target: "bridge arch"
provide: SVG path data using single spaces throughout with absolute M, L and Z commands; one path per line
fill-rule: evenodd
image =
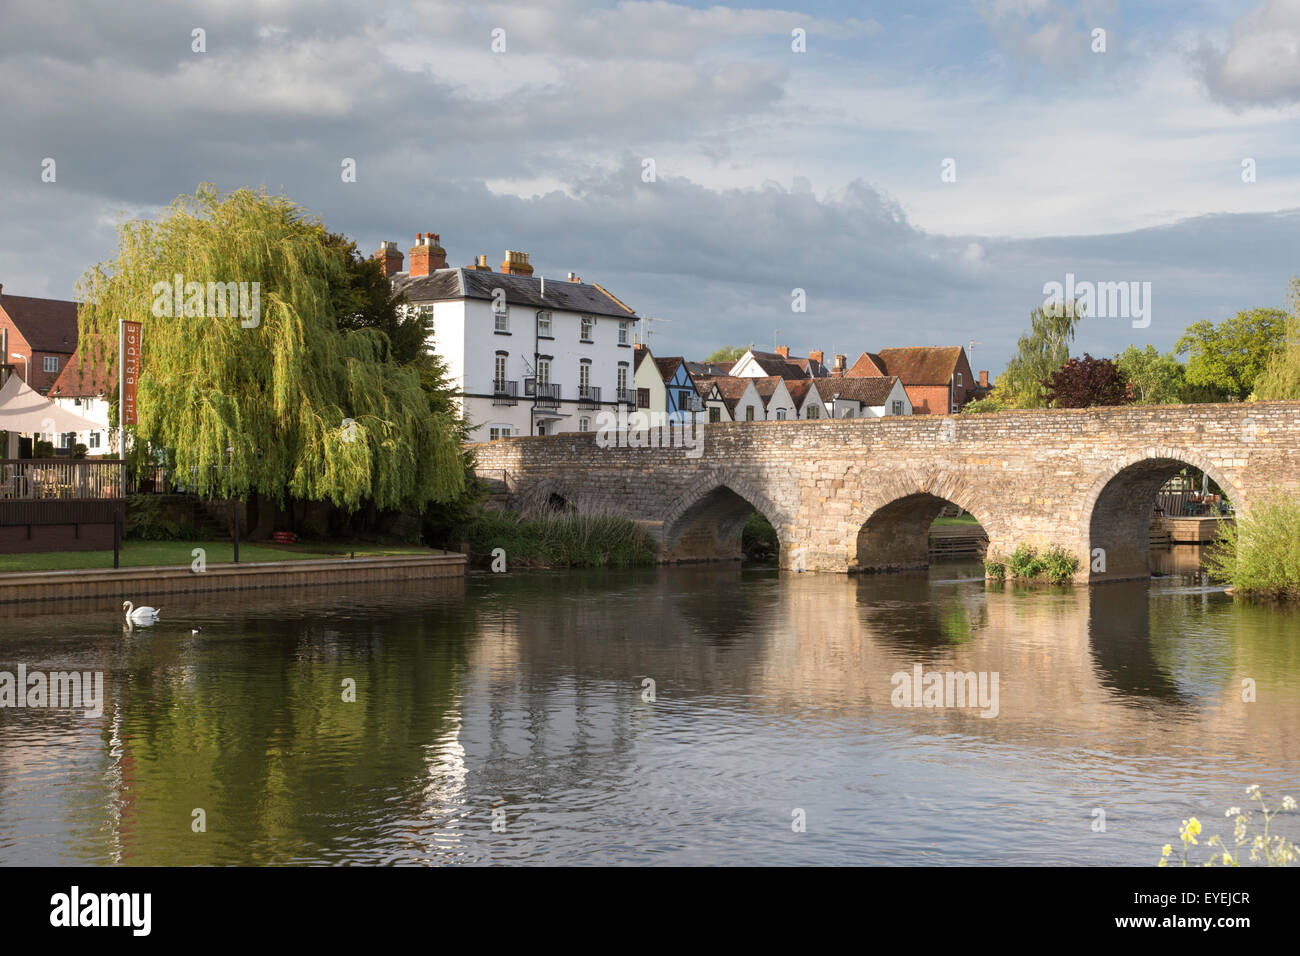
M 745 524 L 751 514 L 757 510 L 774 526 L 783 549 L 786 543 L 786 520 L 783 512 L 758 482 L 730 469 L 709 469 L 695 478 L 664 512 L 662 538 L 664 560 L 673 561 L 697 560 L 735 560 L 741 557 L 741 539 Z
M 1201 470 L 1223 490 L 1239 513 L 1246 509 L 1247 501 L 1242 489 L 1202 454 L 1168 446 L 1152 446 L 1111 461 L 1083 497 L 1079 538 L 1087 544 L 1087 554 L 1080 555 L 1081 565 L 1089 567 L 1089 580 L 1129 579 L 1149 576 L 1151 572 L 1149 545 L 1151 517 L 1159 489 L 1182 468 L 1191 467 Z M 1105 570 L 1091 570 L 1096 564 L 1097 549 L 1101 549 Z
M 961 471 L 918 474 L 908 473 L 896 475 L 875 485 L 870 496 L 865 518 L 858 530 L 848 561 L 848 569 L 864 572 L 888 571 L 929 567 L 929 537 L 931 525 L 947 505 L 955 505 L 975 517 L 990 540 L 995 540 L 999 530 L 995 511 L 980 493 L 980 480 Z

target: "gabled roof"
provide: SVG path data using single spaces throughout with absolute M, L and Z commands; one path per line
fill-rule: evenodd
M 661 377 L 665 383 L 669 382 L 674 376 L 679 365 L 684 364 L 684 358 L 680 357 L 675 357 L 653 358 Z
M 770 375 L 748 378 L 755 388 L 763 402 L 765 410 L 770 401 L 784 381 L 782 377 L 777 375 Z
M 963 351 L 962 346 L 948 347 L 909 347 L 881 349 L 878 354 L 884 373 L 901 379 L 905 385 L 948 385 L 956 371 Z
M 882 360 L 877 354 L 864 351 L 854 363 L 845 371 L 845 376 L 850 377 L 883 376 L 887 374 Z
M 634 350 L 633 370 L 634 374 L 640 367 L 643 361 L 651 354 L 648 346 L 644 345 L 635 345 Z
M 820 397 L 820 389 L 813 378 L 794 380 L 785 380 L 786 387 L 795 405 L 796 410 L 802 413 L 803 407 L 809 395 L 815 392 Z
M 76 351 L 78 331 L 78 306 L 76 302 L 2 294 L 0 298 L 0 307 L 8 316 L 33 351 L 72 353 Z
M 734 418 L 737 405 L 741 401 L 754 379 L 741 377 L 704 377 L 697 380 L 697 388 L 702 387 L 707 388 L 716 387 L 730 415 Z
M 394 291 L 403 292 L 412 303 L 466 298 L 492 301 L 495 289 L 503 289 L 507 304 L 623 318 L 637 318 L 636 313 L 599 285 L 553 279 L 546 283 L 544 296 L 541 277 L 498 273 L 491 271 L 459 268 L 437 270 L 426 276 L 412 278 L 408 273 L 397 273 L 392 278 Z
M 759 367 L 766 375 L 784 378 L 797 379 L 808 377 L 810 364 L 815 367 L 824 369 L 824 367 L 808 358 L 788 358 L 777 353 L 762 352 L 750 349 L 748 353 Z
M 48 393 L 48 398 L 83 398 L 109 394 L 115 383 L 113 379 L 114 371 L 103 357 L 97 359 L 83 348 L 65 364 L 62 371 L 55 380 Z
M 866 376 L 862 377 L 836 377 L 819 383 L 819 393 L 824 401 L 830 403 L 837 399 L 855 401 L 864 406 L 873 407 L 883 406 L 894 387 L 900 380 L 895 376 Z

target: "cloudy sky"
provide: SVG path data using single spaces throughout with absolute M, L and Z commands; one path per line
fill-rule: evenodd
M 1150 324 L 1102 316 L 1084 322 L 1075 350 L 1107 355 L 1131 343 L 1169 348 L 1189 322 L 1286 302 L 1288 280 L 1300 270 L 1300 0 L 1097 0 L 911 0 L 894 3 L 806 2 L 799 6 L 550 0 L 544 4 L 274 0 L 104 4 L 0 0 L 0 282 L 7 293 L 72 298 L 78 275 L 113 252 L 118 220 L 151 215 L 201 182 L 282 191 L 372 252 L 386 238 L 409 248 L 417 231 L 439 232 L 453 266 L 518 248 L 548 277 L 575 271 L 655 318 L 654 351 L 698 357 L 725 343 L 849 352 L 913 344 L 977 343 L 973 364 L 1000 371 L 1049 281 L 1151 282 Z M 791 311 L 794 288 L 806 290 L 807 312 Z M 356 160 L 356 182 L 342 182 L 343 159 Z M 42 181 L 44 160 L 55 160 L 55 182 Z M 193 30 L 202 28 L 207 52 L 194 52 Z

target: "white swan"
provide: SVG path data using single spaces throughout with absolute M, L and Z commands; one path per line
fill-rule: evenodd
M 126 619 L 129 623 L 148 625 L 152 624 L 159 619 L 160 610 L 149 606 L 135 608 L 131 601 L 125 601 L 122 606 L 125 613 Z

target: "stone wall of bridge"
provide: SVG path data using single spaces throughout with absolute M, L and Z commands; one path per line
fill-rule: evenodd
M 782 567 L 824 571 L 881 570 L 925 565 L 928 524 L 947 501 L 974 514 L 989 535 L 991 554 L 1008 554 L 1019 544 L 1064 548 L 1081 558 L 1080 579 L 1139 577 L 1149 572 L 1147 531 L 1157 489 L 1184 465 L 1205 470 L 1243 512 L 1269 488 L 1300 495 L 1300 401 L 1004 412 L 999 414 L 716 424 L 703 426 L 703 453 L 693 458 L 690 449 L 602 447 L 595 433 L 516 438 L 476 445 L 479 475 L 505 480 L 513 504 L 542 503 L 554 494 L 581 511 L 622 514 L 654 524 L 667 560 L 737 556 L 745 516 L 755 508 L 778 530 Z M 1104 551 L 1106 571 L 1091 571 L 1089 557 L 1097 547 Z

